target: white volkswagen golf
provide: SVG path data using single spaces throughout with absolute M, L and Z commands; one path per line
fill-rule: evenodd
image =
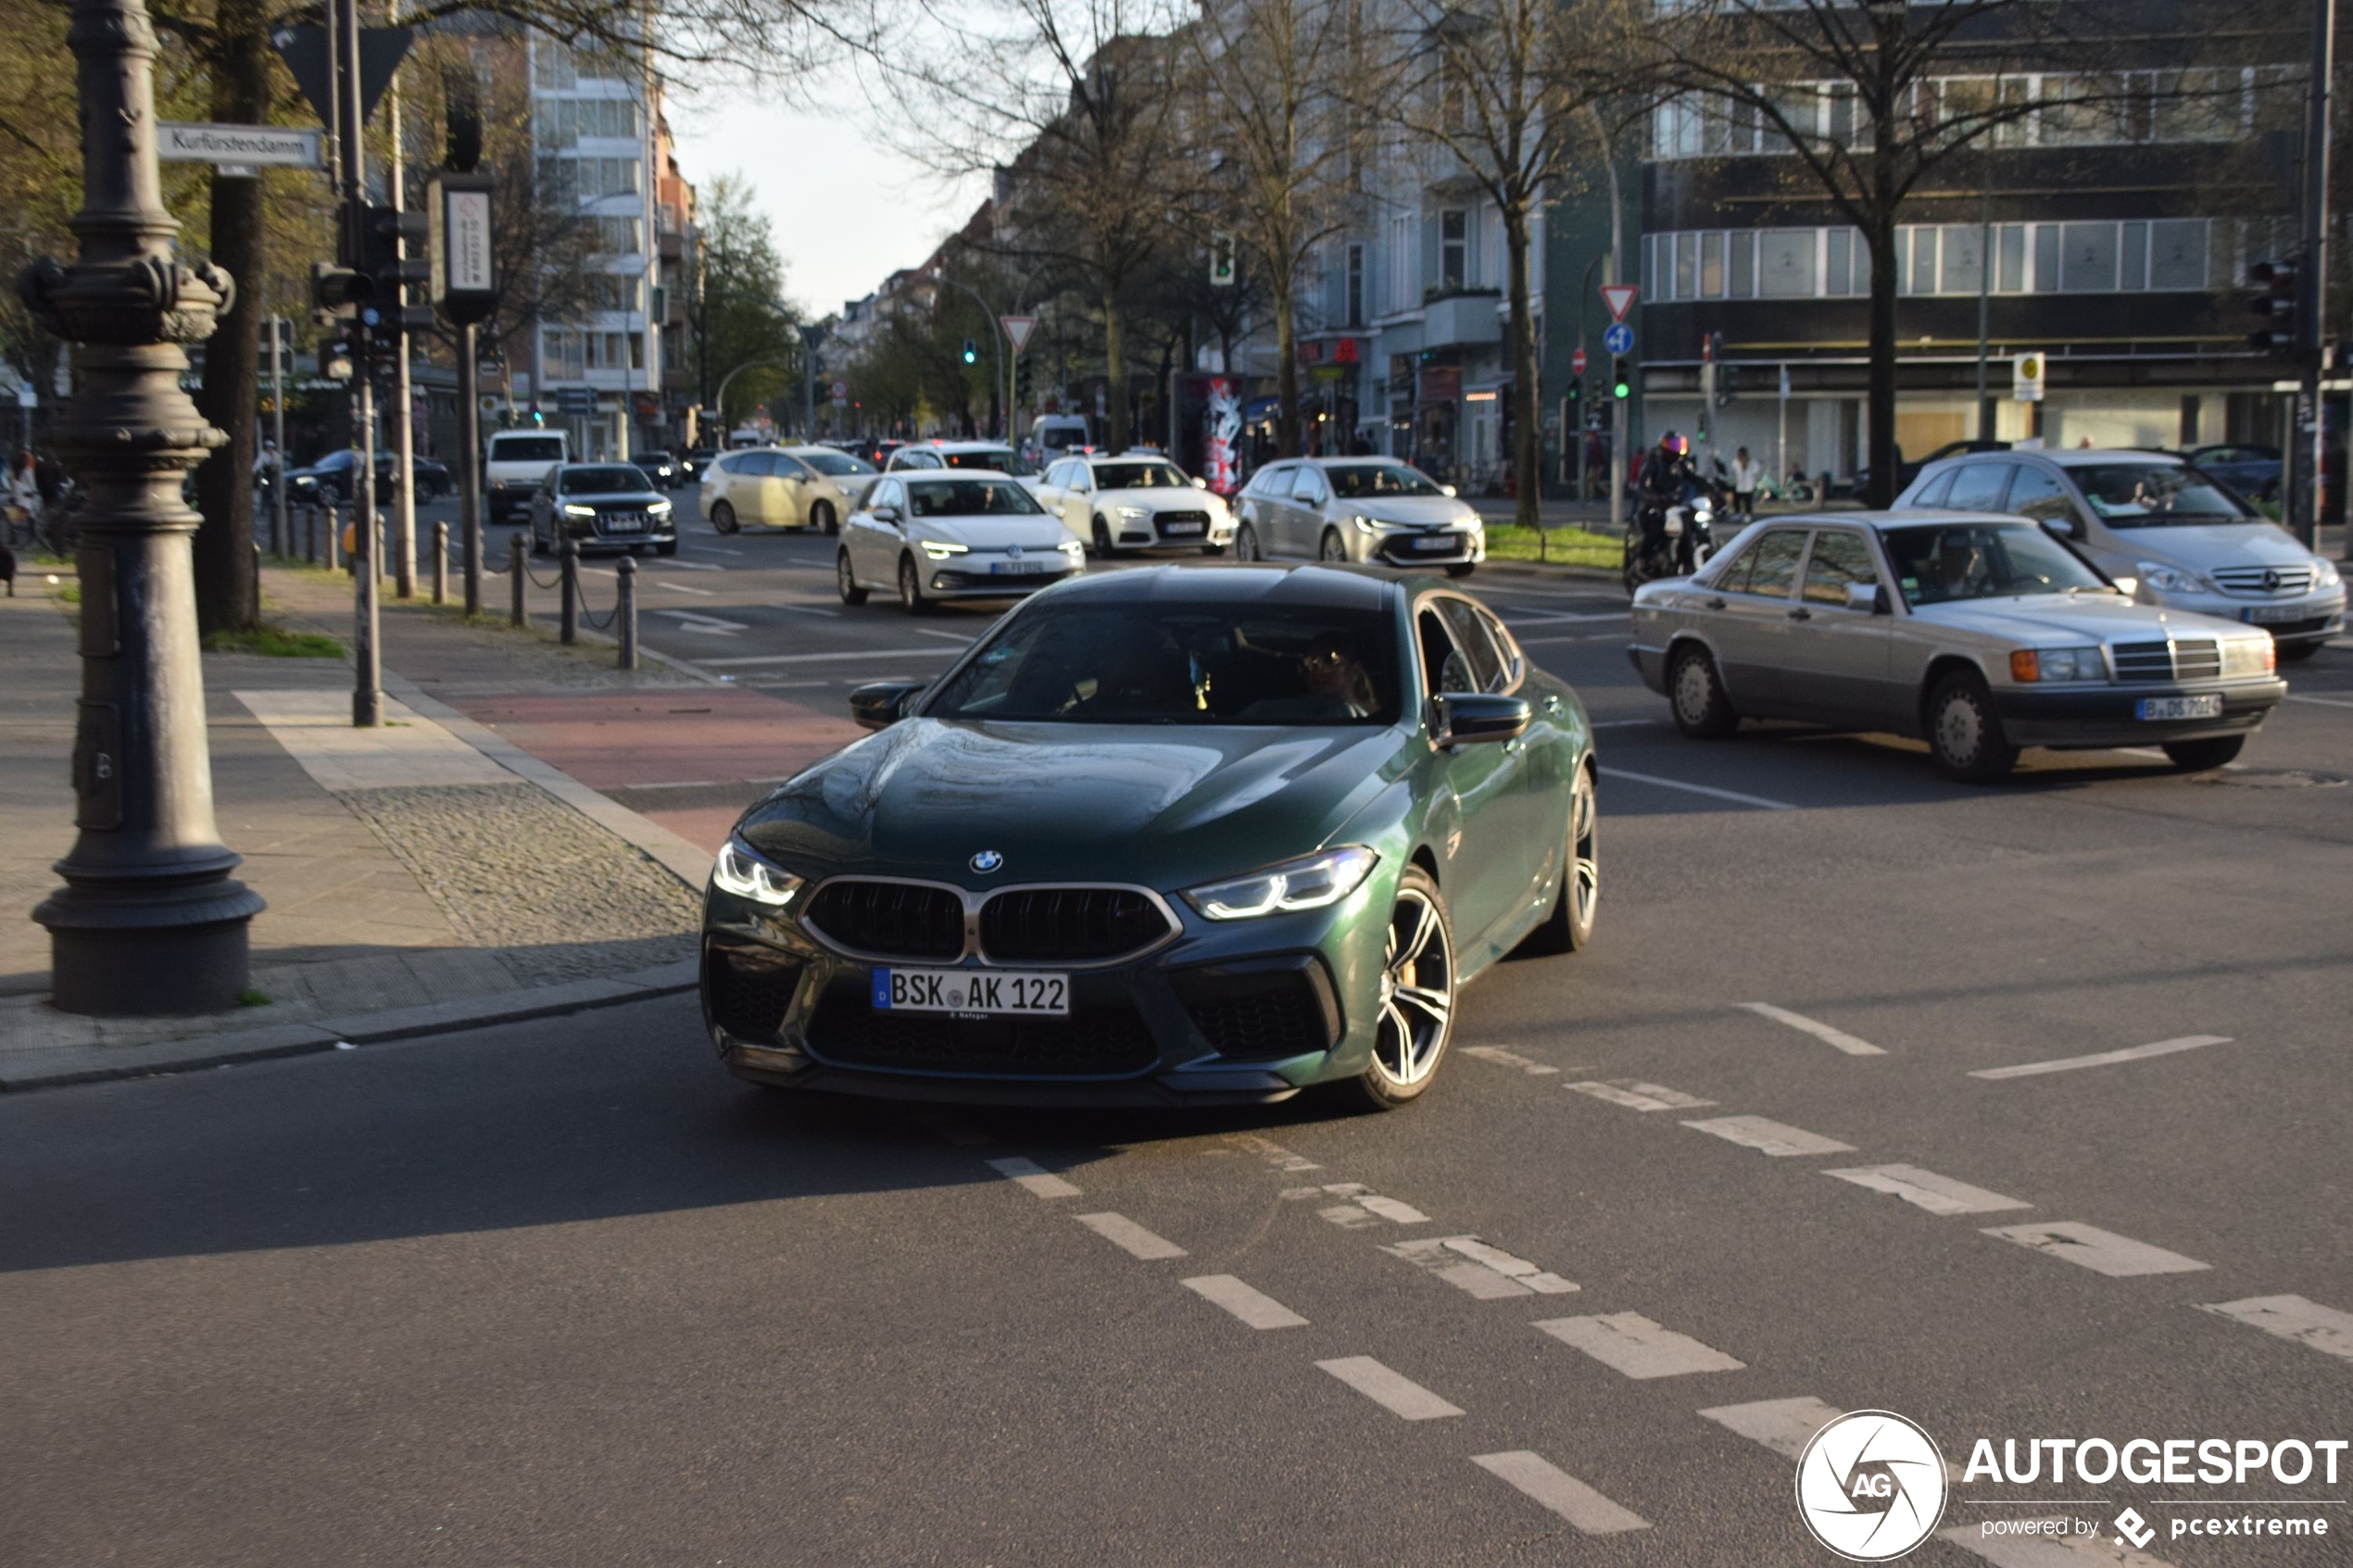
M 1006 473 L 985 470 L 887 472 L 872 484 L 861 508 L 846 521 L 837 558 L 837 588 L 845 605 L 862 605 L 872 591 L 894 592 L 909 613 L 925 614 L 942 600 L 999 599 L 1026 595 L 1085 570 L 1083 546 L 1055 516 L 1043 510 L 1026 487 Z

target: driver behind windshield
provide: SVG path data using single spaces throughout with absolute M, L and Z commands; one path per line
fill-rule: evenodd
M 1362 661 L 1340 641 L 1327 636 L 1317 639 L 1294 662 L 1299 689 L 1295 695 L 1262 698 L 1250 704 L 1241 716 L 1252 722 L 1330 722 L 1366 719 L 1378 707 L 1373 684 Z

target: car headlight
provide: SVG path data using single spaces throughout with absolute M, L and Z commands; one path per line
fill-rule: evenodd
M 1292 912 L 1327 907 L 1353 893 L 1378 862 L 1376 851 L 1353 845 L 1276 865 L 1241 877 L 1186 890 L 1184 896 L 1203 916 L 1219 921 L 1249 919 L 1277 912 Z
M 1145 507 L 1124 505 L 1116 508 L 1118 516 L 1125 521 L 1147 521 L 1152 517 L 1151 510 Z
M 1353 515 L 1351 521 L 1357 529 L 1368 533 L 1378 532 L 1380 525 L 1371 519 L 1362 514 Z
M 2015 651 L 2010 656 L 2012 678 L 2021 683 L 2088 682 L 2107 680 L 2107 669 L 2101 647 L 2096 646 Z
M 1064 554 L 1074 559 L 1083 559 L 1085 546 L 1081 542 L 1072 539 L 1063 541 L 1058 547 Z
M 928 557 L 935 560 L 943 560 L 954 556 L 968 553 L 968 546 L 960 544 L 925 539 L 917 541 Z
M 563 514 L 566 518 L 593 520 L 597 515 L 594 507 L 567 504 L 562 508 Z
M 2315 589 L 2325 589 L 2338 586 L 2342 580 L 2339 569 L 2334 562 L 2324 558 L 2315 557 L 2316 570 L 2313 584 Z
M 712 884 L 721 890 L 760 904 L 780 909 L 789 904 L 803 884 L 803 880 L 765 860 L 732 835 L 723 846 L 714 861 L 711 875 Z
M 2209 593 L 2213 591 L 2205 581 L 2195 572 L 2152 561 L 2140 561 L 2135 564 L 2140 585 L 2159 593 Z
M 2225 640 L 2221 646 L 2221 673 L 2225 676 L 2270 675 L 2276 671 L 2276 644 L 2271 636 Z
M 659 518 L 670 516 L 673 505 L 667 500 L 658 500 L 648 505 L 648 511 L 649 516 Z

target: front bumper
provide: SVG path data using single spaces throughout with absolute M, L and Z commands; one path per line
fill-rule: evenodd
M 2014 687 L 1998 688 L 1992 694 L 2007 739 L 2012 745 L 2066 748 L 2151 744 L 2251 733 L 2286 696 L 2286 682 L 2273 678 L 2252 681 L 2139 684 L 2046 690 Z M 2134 716 L 2140 700 L 2219 694 L 2222 697 L 2222 712 L 2215 718 L 2174 721 L 2143 721 Z
M 643 528 L 610 527 L 602 517 L 592 521 L 575 519 L 562 519 L 564 532 L 573 539 L 583 553 L 602 549 L 628 550 L 654 544 L 673 543 L 677 537 L 673 514 L 648 520 Z
M 1384 531 L 1369 535 L 1358 534 L 1365 540 L 1364 558 L 1370 562 L 1408 569 L 1477 563 L 1485 560 L 1483 530 L 1442 530 L 1403 529 Z
M 2304 595 L 2256 599 L 2239 596 L 2195 594 L 2161 594 L 2143 589 L 2141 602 L 2159 604 L 2166 608 L 2197 613 L 2270 630 L 2278 643 L 2321 642 L 2342 633 L 2347 596 L 2342 585 Z
M 1114 542 L 1123 548 L 1198 549 L 1212 546 L 1222 547 L 1231 543 L 1237 527 L 1230 514 L 1214 514 L 1202 508 L 1186 508 L 1135 518 L 1121 516 Z
M 936 597 L 1002 598 L 1027 595 L 1078 574 L 1084 566 L 1061 551 L 1027 553 L 1018 560 L 997 552 L 975 552 L 936 559 L 918 555 L 918 566 L 924 571 L 926 595 Z M 1043 562 L 1046 571 L 998 571 L 1000 567 L 1027 566 Z

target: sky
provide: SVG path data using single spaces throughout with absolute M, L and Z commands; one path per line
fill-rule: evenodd
M 844 103 L 820 111 L 760 102 L 740 89 L 721 89 L 696 95 L 674 94 L 667 107 L 683 174 L 700 189 L 723 173 L 740 173 L 751 186 L 758 209 L 768 215 L 786 270 L 786 295 L 820 319 L 876 288 L 889 271 L 917 264 L 986 196 L 985 177 L 950 187 L 884 144 L 872 121 L 873 112 L 846 71 Z

